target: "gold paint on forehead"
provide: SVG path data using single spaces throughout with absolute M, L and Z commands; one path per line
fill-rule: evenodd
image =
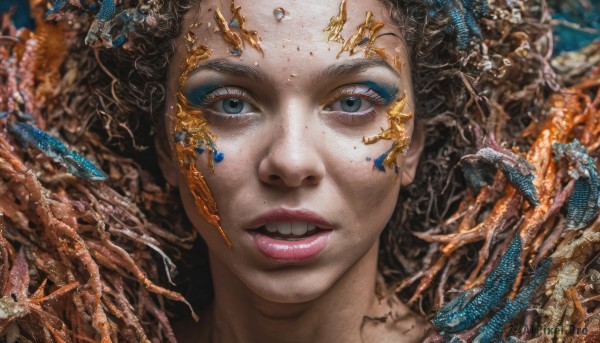
M 401 97 L 394 102 L 387 110 L 389 128 L 384 130 L 382 127 L 382 132 L 375 136 L 369 137 L 370 138 L 363 137 L 363 144 L 373 144 L 381 140 L 392 140 L 393 142 L 391 151 L 387 155 L 383 162 L 384 165 L 390 168 L 394 168 L 397 167 L 397 156 L 405 152 L 411 142 L 407 130 L 407 123 L 412 119 L 413 115 L 411 112 L 405 113 L 403 112 L 407 102 L 407 97 L 405 92 Z
M 238 33 L 231 30 L 228 23 L 223 16 L 219 8 L 217 8 L 215 12 L 215 19 L 223 35 L 224 40 L 231 45 L 230 52 L 237 51 L 240 55 L 243 50 L 243 41 Z
M 239 23 L 239 29 L 242 35 L 243 40 L 249 43 L 254 49 L 258 51 L 262 54 L 264 54 L 261 45 L 261 38 L 257 31 L 253 30 L 247 30 L 245 27 L 245 17 L 241 14 L 240 9 L 241 11 L 241 6 L 236 7 L 234 1 L 234 0 L 231 1 L 230 9 L 233 15 L 235 20 Z
M 210 171 L 214 173 L 214 165 L 215 141 L 218 137 L 209 130 L 207 121 L 201 111 L 190 106 L 188 101 L 180 90 L 177 94 L 177 111 L 175 119 L 174 137 L 178 137 L 176 141 L 176 152 L 180 169 L 193 196 L 197 210 L 207 222 L 214 226 L 229 247 L 233 246 L 220 224 L 220 219 L 217 213 L 217 207 L 213 196 L 203 176 L 196 166 L 199 155 L 196 150 L 200 145 L 207 150 L 208 160 Z M 187 51 L 187 55 L 181 66 L 181 75 L 179 79 L 180 87 L 184 85 L 191 72 L 199 66 L 200 62 L 209 58 L 212 50 L 202 45 L 196 45 L 197 37 L 192 31 L 185 36 Z
M 387 59 L 382 49 L 374 49 L 373 47 L 376 37 L 377 32 L 384 26 L 384 22 L 379 22 L 373 21 L 373 14 L 371 11 L 367 11 L 364 23 L 357 26 L 357 33 L 350 37 L 344 44 L 337 56 L 338 58 L 346 50 L 351 56 L 355 53 L 355 49 L 360 46 L 364 46 L 365 57 L 369 58 L 373 57 L 377 54 Z
M 340 4 L 338 15 L 331 18 L 329 23 L 323 31 L 324 32 L 329 32 L 328 42 L 336 41 L 334 42 L 344 43 L 344 38 L 339 33 L 343 30 L 343 27 L 347 20 L 346 4 L 346 0 L 342 0 Z
M 245 40 L 252 47 L 262 54 L 264 55 L 261 45 L 261 38 L 257 31 L 253 30 L 249 30 L 244 27 L 246 23 L 245 18 L 241 13 L 241 6 L 236 7 L 234 0 L 232 0 L 230 6 L 230 10 L 233 16 L 233 20 L 229 22 L 225 19 L 219 8 L 216 9 L 215 14 L 215 19 L 223 35 L 225 41 L 230 44 L 230 53 L 240 56 L 243 51 Z M 233 22 L 237 22 L 236 27 L 233 27 Z M 239 30 L 239 33 L 235 31 L 233 30 Z

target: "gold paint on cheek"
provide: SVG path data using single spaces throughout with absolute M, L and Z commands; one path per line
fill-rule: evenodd
M 217 213 L 217 207 L 213 196 L 203 176 L 197 168 L 196 163 L 199 155 L 196 149 L 200 147 L 207 150 L 210 171 L 214 172 L 213 158 L 216 151 L 215 142 L 217 136 L 209 130 L 207 122 L 201 110 L 192 108 L 180 90 L 177 94 L 177 110 L 175 121 L 176 152 L 180 169 L 193 196 L 197 210 L 207 222 L 214 226 L 229 247 L 233 246 L 220 224 L 220 219 Z M 179 79 L 180 87 L 184 85 L 191 72 L 198 67 L 200 62 L 209 58 L 212 51 L 203 45 L 196 46 L 196 36 L 191 31 L 186 35 L 187 55 L 181 66 L 181 75 Z
M 257 31 L 253 30 L 249 30 L 245 28 L 245 17 L 241 13 L 241 6 L 236 7 L 234 0 L 231 0 L 230 10 L 233 16 L 233 20 L 229 22 L 223 16 L 219 8 L 216 9 L 215 14 L 215 19 L 223 35 L 224 40 L 230 44 L 230 48 L 229 52 L 238 56 L 243 52 L 243 42 L 245 41 L 262 54 L 264 54 L 261 45 L 261 38 Z M 239 33 L 231 29 L 233 28 L 239 30 Z
M 322 31 L 329 32 L 328 42 L 335 41 L 335 42 L 344 43 L 344 38 L 339 34 L 343 29 L 343 27 L 347 20 L 346 4 L 346 0 L 342 0 L 340 4 L 339 12 L 337 16 L 331 17 L 330 21 L 326 28 Z
M 374 57 L 376 54 L 386 58 L 385 54 L 382 49 L 374 49 L 373 47 L 376 37 L 377 32 L 384 26 L 384 22 L 377 22 L 373 21 L 373 13 L 367 10 L 366 15 L 365 22 L 357 26 L 357 33 L 352 36 L 343 46 L 337 57 L 339 57 L 343 52 L 347 51 L 352 56 L 355 52 L 356 48 L 363 45 L 365 46 L 364 50 L 366 58 Z
M 401 97 L 392 104 L 387 110 L 389 128 L 384 130 L 382 127 L 382 132 L 375 136 L 369 137 L 370 138 L 363 137 L 363 144 L 373 144 L 383 139 L 393 141 L 392 147 L 383 162 L 384 165 L 392 169 L 398 167 L 396 161 L 398 155 L 405 152 L 411 142 L 407 131 L 407 123 L 412 119 L 413 115 L 411 112 L 405 113 L 403 111 L 407 101 L 406 92 Z

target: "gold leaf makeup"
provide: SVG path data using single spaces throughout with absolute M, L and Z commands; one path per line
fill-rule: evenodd
M 410 141 L 407 131 L 407 124 L 413 116 L 412 112 L 404 113 L 403 111 L 407 101 L 406 92 L 401 97 L 392 104 L 387 110 L 389 128 L 384 130 L 382 127 L 382 132 L 377 135 L 368 138 L 363 137 L 363 144 L 373 144 L 383 139 L 393 141 L 392 147 L 378 158 L 374 162 L 375 167 L 382 171 L 385 171 L 384 165 L 398 172 L 397 157 L 398 155 L 405 152 L 409 145 Z
M 204 178 L 196 166 L 196 162 L 200 155 L 207 151 L 210 172 L 214 172 L 214 165 L 213 160 L 218 162 L 223 159 L 223 154 L 216 149 L 215 142 L 217 136 L 209 130 L 207 121 L 201 111 L 190 106 L 188 101 L 180 90 L 177 94 L 177 112 L 175 117 L 174 134 L 179 167 L 194 198 L 197 209 L 204 219 L 216 228 L 229 247 L 231 247 L 231 243 L 220 224 L 220 219 L 217 213 L 217 207 L 213 196 Z M 186 35 L 187 55 L 181 66 L 180 87 L 184 85 L 191 72 L 196 68 L 200 62 L 209 58 L 212 50 L 202 45 L 196 45 L 197 38 L 194 33 L 190 32 Z
M 242 39 L 250 44 L 254 49 L 258 51 L 262 54 L 264 54 L 261 45 L 261 38 L 257 31 L 253 30 L 247 30 L 245 27 L 245 18 L 240 12 L 241 6 L 236 7 L 234 1 L 234 0 L 231 1 L 230 9 L 234 17 L 232 26 L 234 27 L 237 20 L 237 25 L 242 35 Z
M 241 55 L 243 51 L 243 42 L 245 41 L 262 54 L 264 54 L 261 45 L 261 38 L 257 31 L 253 30 L 249 30 L 245 28 L 245 17 L 241 13 L 241 6 L 236 7 L 234 0 L 232 0 L 230 6 L 230 10 L 234 18 L 229 23 L 223 16 L 219 8 L 216 9 L 215 14 L 215 19 L 221 31 L 226 42 L 230 43 L 230 53 L 237 56 Z M 239 31 L 239 33 L 232 30 L 233 29 Z
M 373 46 L 378 31 L 384 26 L 384 22 L 379 22 L 373 21 L 373 13 L 367 10 L 366 15 L 365 22 L 357 26 L 357 33 L 350 37 L 344 44 L 337 56 L 338 58 L 345 50 L 351 55 L 355 54 L 355 49 L 358 47 L 364 46 L 365 57 L 369 58 L 375 56 L 375 54 L 379 55 L 383 58 L 387 59 L 382 49 L 374 49 Z
M 230 44 L 229 52 L 235 55 L 241 55 L 243 48 L 243 42 L 239 34 L 231 30 L 228 23 L 223 16 L 219 8 L 217 8 L 215 12 L 215 19 L 223 35 L 224 40 Z
M 394 56 L 391 62 L 392 67 L 399 73 L 401 72 L 402 68 L 402 60 L 399 53 L 397 52 Z M 382 57 L 385 59 L 386 59 L 386 57 Z
M 322 31 L 329 32 L 328 42 L 335 41 L 335 42 L 344 43 L 344 38 L 339 34 L 343 29 L 343 27 L 347 20 L 346 4 L 346 0 L 342 0 L 340 4 L 338 15 L 331 17 L 330 21 L 326 28 Z
M 197 37 L 194 33 L 190 31 L 185 36 L 186 41 L 187 53 L 186 58 L 184 62 L 181 67 L 181 74 L 179 80 L 180 86 L 182 87 L 189 76 L 190 72 L 197 68 L 200 62 L 208 58 L 211 54 L 212 50 L 202 45 L 196 46 Z

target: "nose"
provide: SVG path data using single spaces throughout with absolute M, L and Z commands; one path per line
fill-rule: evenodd
M 325 166 L 323 158 L 319 151 L 315 135 L 314 124 L 306 114 L 299 113 L 296 106 L 296 110 L 290 110 L 277 116 L 269 130 L 274 131 L 265 136 L 272 137 L 267 143 L 268 148 L 259 165 L 259 177 L 261 181 L 268 185 L 285 188 L 296 188 L 304 186 L 313 186 L 319 184 L 325 174 Z

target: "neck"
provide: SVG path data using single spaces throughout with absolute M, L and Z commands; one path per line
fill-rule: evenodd
M 377 241 L 366 255 L 362 258 L 323 294 L 312 300 L 300 303 L 277 303 L 258 296 L 250 290 L 214 258 L 210 258 L 215 292 L 215 299 L 210 311 L 211 323 L 212 343 L 231 342 L 335 342 L 368 342 L 377 340 L 368 338 L 376 336 L 379 330 L 374 330 L 370 323 L 361 330 L 364 316 L 377 317 L 385 315 L 393 309 L 388 304 L 380 304 L 375 295 L 375 289 L 377 273 Z M 406 318 L 409 311 L 403 304 L 397 303 L 393 310 Z

